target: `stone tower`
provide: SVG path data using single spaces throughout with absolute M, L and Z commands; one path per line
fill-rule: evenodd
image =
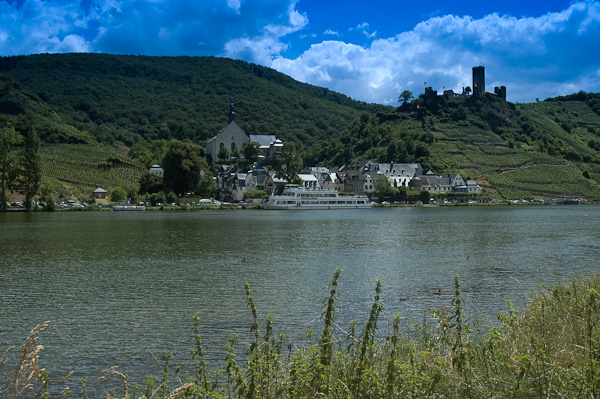
M 484 66 L 479 66 L 477 67 L 473 67 L 472 73 L 473 75 L 473 87 L 472 91 L 475 96 L 481 95 L 485 93 L 485 73 Z

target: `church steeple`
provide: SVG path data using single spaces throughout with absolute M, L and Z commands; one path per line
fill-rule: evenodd
M 234 110 L 234 104 L 233 102 L 231 103 L 230 104 L 229 119 L 229 123 L 234 122 L 236 118 L 236 114 Z

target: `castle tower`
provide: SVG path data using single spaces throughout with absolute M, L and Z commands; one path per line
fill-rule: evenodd
M 473 95 L 477 96 L 485 93 L 485 73 L 484 66 L 479 66 L 477 67 L 473 67 L 472 73 L 473 77 Z

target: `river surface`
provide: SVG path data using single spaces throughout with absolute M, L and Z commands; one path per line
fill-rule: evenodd
M 74 381 L 85 376 L 90 382 L 105 369 L 116 365 L 138 384 L 145 375 L 162 373 L 153 358 L 168 349 L 185 368 L 191 365 L 189 350 L 194 344 L 193 316 L 199 311 L 202 337 L 212 365 L 223 361 L 225 340 L 234 332 L 248 338 L 252 317 L 246 305 L 244 281 L 251 285 L 261 321 L 271 312 L 275 318 L 275 331 L 284 331 L 290 342 L 300 343 L 309 327 L 321 331 L 321 299 L 328 294 L 327 285 L 339 265 L 343 269 L 339 286 L 338 323 L 345 328 L 354 317 L 361 326 L 370 310 L 377 278 L 382 279 L 384 310 L 379 326 L 385 331 L 387 321 L 400 311 L 407 325 L 428 319 L 430 309 L 451 305 L 454 274 L 459 274 L 468 315 L 474 320 L 486 316 L 494 321 L 496 313 L 505 310 L 507 295 L 518 309 L 523 309 L 533 289 L 596 274 L 600 271 L 600 205 L 572 206 L 521 206 L 410 208 L 378 208 L 366 210 L 302 211 L 221 210 L 188 212 L 73 212 L 0 214 L 0 341 L 18 345 L 35 325 L 47 320 L 55 320 L 39 339 L 45 347 L 40 362 L 58 379 L 74 369 Z

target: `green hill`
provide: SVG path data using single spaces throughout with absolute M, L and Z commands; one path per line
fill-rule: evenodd
M 293 140 L 302 148 L 309 148 L 334 134 L 363 111 L 374 112 L 391 108 L 380 105 L 362 103 L 326 89 L 300 83 L 271 69 L 245 62 L 213 57 L 165 57 L 121 56 L 101 54 L 46 54 L 21 57 L 4 57 L 0 62 L 0 113 L 16 115 L 29 111 L 39 116 L 39 136 L 46 142 L 80 143 L 97 141 L 106 144 L 120 143 L 130 146 L 137 142 L 161 139 L 189 139 L 200 144 L 214 136 L 226 124 L 230 103 L 235 102 L 239 125 L 249 134 L 274 134 L 285 140 Z
M 209 57 L 155 57 L 96 54 L 44 54 L 29 56 L 0 58 L 0 124 L 10 123 L 16 126 L 34 125 L 43 142 L 44 175 L 58 188 L 86 192 L 93 186 L 134 188 L 138 179 L 153 158 L 159 159 L 164 140 L 189 140 L 201 146 L 226 124 L 230 103 L 235 102 L 239 125 L 249 134 L 273 134 L 285 141 L 293 141 L 303 154 L 305 164 L 339 166 L 361 159 L 371 159 L 382 162 L 419 162 L 437 174 L 458 172 L 479 182 L 489 195 L 508 198 L 570 195 L 600 198 L 600 94 L 581 93 L 531 104 L 512 104 L 492 96 L 449 98 L 421 98 L 397 108 L 356 101 L 327 89 L 301 83 L 271 69 L 241 61 Z
M 474 179 L 486 189 L 487 194 L 501 198 L 531 198 L 535 196 L 567 196 L 600 197 L 600 117 L 599 94 L 578 93 L 572 96 L 554 99 L 532 104 L 512 104 L 494 96 L 447 98 L 438 96 L 428 106 L 423 96 L 410 104 L 405 104 L 391 113 L 365 114 L 343 131 L 339 139 L 320 148 L 311 154 L 310 160 L 332 165 L 348 163 L 358 159 L 371 159 L 382 162 L 417 162 L 438 174 L 461 172 L 464 176 Z

